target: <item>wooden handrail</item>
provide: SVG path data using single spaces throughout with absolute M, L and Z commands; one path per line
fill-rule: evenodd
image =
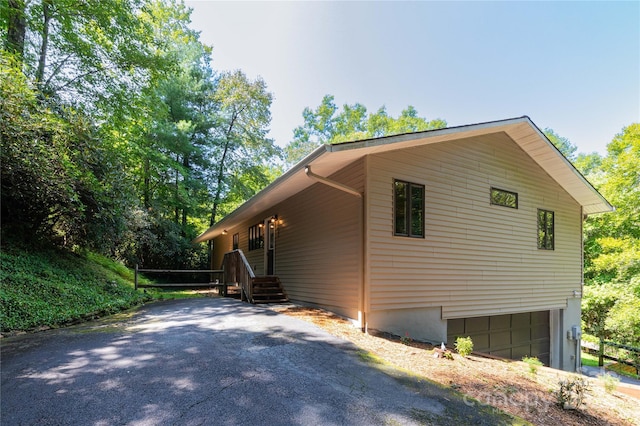
M 237 249 L 224 254 L 222 265 L 222 269 L 224 270 L 224 280 L 225 284 L 231 283 L 235 283 L 241 287 L 241 299 L 244 298 L 251 303 L 254 303 L 253 296 L 253 278 L 255 278 L 255 274 L 241 249 Z

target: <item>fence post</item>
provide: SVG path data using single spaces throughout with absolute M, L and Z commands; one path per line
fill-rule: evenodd
M 599 356 L 598 361 L 598 366 L 602 367 L 604 364 L 603 358 L 604 354 L 604 340 L 601 336 L 599 339 L 599 343 L 598 356 Z
M 138 265 L 136 262 L 135 266 L 134 279 L 134 288 L 137 292 L 138 286 Z

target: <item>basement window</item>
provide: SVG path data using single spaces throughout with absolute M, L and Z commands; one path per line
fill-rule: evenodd
M 424 219 L 425 187 L 423 185 L 396 180 L 394 182 L 394 235 L 418 238 L 424 238 Z
M 538 216 L 537 220 L 538 226 L 538 249 L 550 250 L 554 250 L 554 213 L 555 212 L 541 209 L 538 209 Z
M 249 240 L 248 243 L 248 247 L 249 251 L 260 249 L 264 247 L 264 232 L 263 234 L 264 224 L 260 223 L 250 227 L 248 231 Z
M 492 187 L 490 191 L 490 204 L 495 205 L 517 209 L 518 207 L 518 194 L 514 192 L 504 190 Z

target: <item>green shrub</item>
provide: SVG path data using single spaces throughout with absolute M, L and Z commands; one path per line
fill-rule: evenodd
M 101 265 L 85 255 L 81 255 L 62 250 L 17 247 L 4 243 L 0 252 L 0 282 L 0 328 L 2 332 L 32 329 L 43 326 L 55 326 L 96 315 L 110 314 L 143 303 L 149 296 L 133 290 L 133 283 L 114 270 L 120 268 L 114 263 L 107 268 L 107 259 L 101 259 Z
M 617 377 L 613 375 L 608 373 L 603 373 L 605 374 L 598 375 L 598 377 L 602 382 L 606 392 L 609 393 L 615 391 L 620 381 L 621 380 Z
M 456 350 L 461 356 L 465 357 L 471 354 L 473 350 L 473 340 L 469 337 L 458 337 L 455 342 L 455 346 Z
M 530 357 L 526 356 L 522 358 L 522 361 L 528 364 L 530 373 L 535 375 L 537 373 L 538 367 L 543 366 L 543 363 L 536 357 Z
M 588 380 L 585 378 L 574 376 L 558 381 L 559 388 L 554 393 L 557 405 L 564 409 L 579 409 L 585 402 L 586 395 L 590 392 L 590 388 Z
M 408 332 L 404 334 L 406 335 L 402 337 L 401 336 L 400 340 L 402 344 L 408 345 L 412 343 L 412 341 L 413 341 Z

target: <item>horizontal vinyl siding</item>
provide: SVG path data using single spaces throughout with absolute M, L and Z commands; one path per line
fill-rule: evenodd
M 579 290 L 581 279 L 581 215 L 579 205 L 504 133 L 373 155 L 369 158 L 369 215 L 370 309 L 375 310 L 442 306 L 443 318 L 452 318 L 556 309 L 564 307 L 573 290 Z M 394 178 L 425 185 L 425 239 L 393 237 L 393 200 L 392 186 Z M 555 251 L 537 250 L 537 208 L 555 211 Z M 489 194 L 491 186 L 518 193 L 518 210 L 489 204 Z
M 213 240 L 213 251 L 210 265 L 212 269 L 221 269 L 223 260 L 224 254 L 232 250 L 232 234 L 226 235 L 221 235 Z
M 227 235 L 221 235 L 214 239 L 214 251 L 212 264 L 212 268 L 217 269 L 221 267 L 224 254 L 233 249 L 233 235 L 239 233 L 239 247 L 243 252 L 256 275 L 264 275 L 264 249 L 257 249 L 249 251 L 248 245 L 249 227 L 263 222 L 265 218 L 274 215 L 265 213 L 256 216 L 250 220 L 237 227 L 227 230 Z
M 357 318 L 360 288 L 362 280 L 362 218 L 361 205 L 362 199 L 320 183 L 316 184 L 278 205 L 277 210 L 282 212 L 283 221 L 277 241 L 276 270 L 281 279 L 290 299 L 320 305 L 348 317 Z M 332 179 L 362 192 L 364 182 L 362 161 L 359 161 L 331 176 Z
M 319 305 L 345 316 L 357 319 L 362 278 L 362 218 L 361 205 L 362 199 L 317 182 L 305 190 L 276 205 L 253 219 L 233 229 L 228 230 L 228 234 L 215 239 L 216 259 L 222 259 L 221 252 L 232 250 L 232 234 L 240 232 L 240 247 L 255 268 L 256 275 L 264 274 L 264 249 L 248 251 L 248 227 L 276 214 L 280 222 L 276 231 L 275 274 L 279 277 L 290 300 Z M 332 179 L 363 192 L 363 164 L 360 160 L 331 176 Z

